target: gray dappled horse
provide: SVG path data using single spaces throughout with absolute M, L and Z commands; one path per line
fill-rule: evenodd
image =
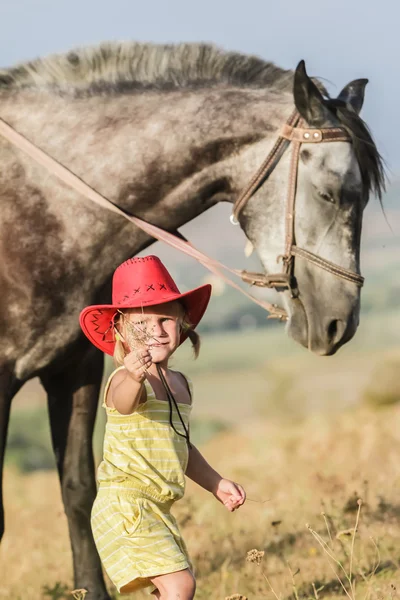
M 331 99 L 307 75 L 303 64 L 293 73 L 251 56 L 221 51 L 209 45 L 156 46 L 131 43 L 104 45 L 31 62 L 0 72 L 0 116 L 28 138 L 122 208 L 171 232 L 218 202 L 232 202 L 273 145 L 282 126 L 295 107 L 309 127 L 345 127 L 352 141 L 303 146 L 300 153 L 296 199 L 295 237 L 300 246 L 358 274 L 362 215 L 371 190 L 379 195 L 385 181 L 380 156 L 360 116 L 366 80 L 357 80 L 346 85 L 337 99 Z M 2 465 L 11 400 L 23 383 L 38 375 L 47 392 L 52 437 L 72 545 L 76 587 L 89 589 L 89 600 L 108 598 L 89 525 L 89 515 L 96 490 L 91 440 L 103 368 L 103 356 L 83 338 L 77 320 L 83 306 L 109 301 L 111 274 L 118 264 L 151 244 L 153 239 L 124 220 L 87 201 L 9 143 L 0 138 L 1 266 L 0 428 Z M 298 257 L 294 269 L 299 295 L 282 294 L 289 317 L 287 331 L 294 339 L 320 356 L 332 354 L 355 334 L 359 317 L 360 289 L 353 283 L 337 277 Z M 276 271 L 276 257 L 282 253 L 290 153 L 286 152 L 264 185 L 251 198 L 241 213 L 240 225 L 256 249 L 266 272 Z M 0 529 L 3 533 L 3 512 L 0 508 Z

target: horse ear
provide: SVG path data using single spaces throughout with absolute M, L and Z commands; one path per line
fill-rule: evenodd
M 362 108 L 364 101 L 365 89 L 369 79 L 357 79 L 347 84 L 340 93 L 337 99 L 343 101 L 348 108 L 359 114 Z
M 304 120 L 310 125 L 320 126 L 326 120 L 327 114 L 324 104 L 323 97 L 318 88 L 307 74 L 304 59 L 297 66 L 294 76 L 294 99 L 296 108 Z

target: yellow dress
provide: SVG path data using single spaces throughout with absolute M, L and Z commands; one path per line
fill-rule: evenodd
M 150 577 L 192 568 L 185 544 L 181 537 L 176 521 L 170 511 L 172 504 L 183 496 L 185 488 L 185 474 L 188 458 L 188 449 L 186 439 L 177 434 L 170 425 L 169 405 L 167 401 L 157 399 L 149 383 L 145 381 L 147 400 L 138 406 L 137 410 L 129 415 L 124 415 L 104 404 L 112 376 L 124 366 L 112 372 L 105 389 L 103 405 L 108 413 L 104 440 L 103 459 L 97 471 L 98 491 L 91 513 L 91 526 L 97 549 L 106 572 L 120 593 L 128 593 L 150 586 L 155 589 L 149 578 Z M 180 413 L 188 430 L 191 405 L 178 403 Z M 173 422 L 176 429 L 183 434 L 183 428 L 175 409 L 173 409 Z M 188 380 L 190 392 L 192 397 L 192 386 Z

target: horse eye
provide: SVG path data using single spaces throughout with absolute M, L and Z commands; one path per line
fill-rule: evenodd
M 329 202 L 334 203 L 334 199 L 332 195 L 326 192 L 324 192 L 318 191 L 318 195 L 324 200 Z

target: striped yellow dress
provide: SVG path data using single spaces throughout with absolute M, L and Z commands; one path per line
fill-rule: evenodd
M 132 415 L 124 415 L 104 404 L 112 377 L 121 367 L 112 373 L 106 385 L 103 405 L 108 413 L 104 442 L 103 459 L 97 473 L 99 488 L 92 510 L 91 523 L 95 543 L 105 570 L 120 593 L 128 593 L 150 586 L 155 589 L 148 577 L 174 572 L 191 567 L 186 547 L 182 539 L 175 519 L 169 510 L 174 502 L 183 496 L 185 487 L 185 474 L 188 458 L 187 441 L 173 430 L 169 422 L 169 405 L 167 401 L 157 399 L 149 383 L 145 380 L 147 399 Z M 179 411 L 188 429 L 191 405 L 179 403 Z M 183 434 L 183 427 L 174 408 L 173 419 L 175 428 Z M 188 380 L 191 396 L 192 387 Z

